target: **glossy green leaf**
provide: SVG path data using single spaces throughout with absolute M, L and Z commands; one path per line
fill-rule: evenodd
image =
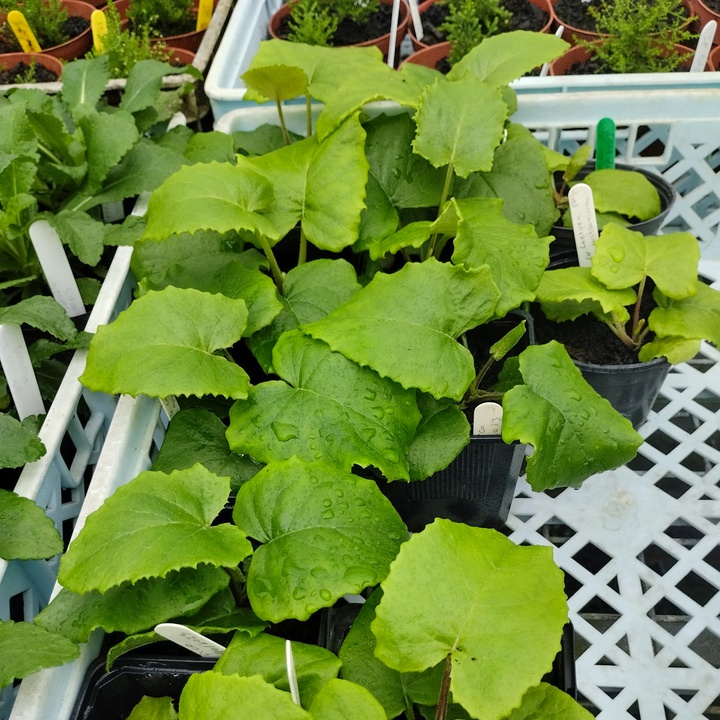
M 505 720 L 546 720 L 550 718 L 562 718 L 562 720 L 590 720 L 593 716 L 589 711 L 585 709 L 570 696 L 553 686 L 543 682 L 527 691 L 523 697 L 521 706 L 513 711 Z
M 108 57 L 104 55 L 100 57 L 86 60 L 80 59 L 68 64 L 63 70 L 61 97 L 66 106 L 72 111 L 77 110 L 80 106 L 93 107 L 97 104 L 104 93 L 110 75 L 108 67 Z
M 536 291 L 536 297 L 546 317 L 555 322 L 560 322 L 575 319 L 588 312 L 600 317 L 605 315 L 614 316 L 622 323 L 627 322 L 630 316 L 626 307 L 635 303 L 637 295 L 632 288 L 610 290 L 592 276 L 590 268 L 570 267 L 548 271 L 544 274 Z
M 181 73 L 187 70 L 183 67 L 172 67 L 166 63 L 155 60 L 142 60 L 135 63 L 128 75 L 126 86 L 121 99 L 120 108 L 130 113 L 136 113 L 149 107 L 155 103 L 160 93 L 163 77 Z
M 35 461 L 45 455 L 46 449 L 43 443 L 33 430 L 13 417 L 4 413 L 0 413 L 0 435 L 3 439 L 0 449 L 0 468 L 13 468 L 20 467 L 27 463 Z
M 144 696 L 134 708 L 128 718 L 128 720 L 177 720 L 178 716 L 171 697 L 156 697 Z
M 211 394 L 234 398 L 247 397 L 248 377 L 242 368 L 215 353 L 218 349 L 230 347 L 241 338 L 247 319 L 247 310 L 244 301 L 187 289 L 168 288 L 158 292 L 151 291 L 137 300 L 110 325 L 100 327 L 92 341 L 85 371 L 80 379 L 88 388 L 113 394 L 120 393 L 133 395 L 144 394 L 154 397 L 173 395 L 200 396 Z
M 431 260 L 420 263 L 410 263 L 392 275 L 377 274 L 369 284 L 342 306 L 323 319 L 302 327 L 303 331 L 327 343 L 334 350 L 362 365 L 371 367 L 382 376 L 390 378 L 407 388 L 418 388 L 438 398 L 444 396 L 459 400 L 475 375 L 472 357 L 468 350 L 455 341 L 463 332 L 487 321 L 493 316 L 499 295 L 487 267 L 470 270 Z
M 495 284 L 501 293 L 495 312 L 498 317 L 504 317 L 506 313 L 535 298 L 535 290 L 539 284 L 549 260 L 549 245 L 552 237 L 539 238 L 531 225 L 518 225 L 507 220 L 503 213 L 503 200 L 477 198 L 456 201 L 460 218 L 451 262 L 470 268 L 479 268 L 485 265 L 489 266 Z
M 321 259 L 299 265 L 288 272 L 284 279 L 283 286 L 282 310 L 275 318 L 269 327 L 255 333 L 247 344 L 266 372 L 272 371 L 272 351 L 278 339 L 284 332 L 321 318 L 351 298 L 360 288 L 354 269 L 346 260 Z
M 293 702 L 290 695 L 265 682 L 260 676 L 244 677 L 233 675 L 225 675 L 211 671 L 205 673 L 195 674 L 190 677 L 180 698 L 179 711 L 180 720 L 247 720 L 311 720 L 311 715 Z
M 0 308 L 0 323 L 5 324 L 27 325 L 50 334 L 62 341 L 72 340 L 76 336 L 77 332 L 74 324 L 63 307 L 52 297 L 36 295 L 4 308 Z
M 717 346 L 720 345 L 720 291 L 711 288 L 699 281 L 696 295 L 679 300 L 674 300 L 664 297 L 656 291 L 654 296 L 658 306 L 651 313 L 649 317 L 649 325 L 660 338 L 671 336 L 697 340 L 702 339 L 710 341 Z
M 354 683 L 338 679 L 332 679 L 321 688 L 311 705 L 310 712 L 314 720 L 345 720 L 349 718 L 356 720 L 386 720 L 386 716 L 382 705 L 363 687 Z
M 375 655 L 390 667 L 403 672 L 421 671 L 441 663 L 449 655 L 452 661 L 451 688 L 452 698 L 478 720 L 496 720 L 507 715 L 520 701 L 527 688 L 538 683 L 551 666 L 567 616 L 562 573 L 553 562 L 551 549 L 546 547 L 519 547 L 497 531 L 461 525 L 439 518 L 403 545 L 389 575 L 382 584 L 383 594 L 371 627 L 377 641 Z M 437 567 L 443 567 L 443 582 L 437 582 Z
M 536 491 L 563 486 L 577 487 L 591 475 L 616 468 L 632 460 L 643 439 L 620 414 L 588 385 L 562 345 L 554 341 L 545 345 L 526 348 L 519 356 L 519 365 L 524 383 L 506 392 L 503 398 L 503 439 L 507 444 L 516 440 L 534 445 L 534 452 L 527 460 L 527 480 Z
M 198 462 L 215 475 L 230 478 L 232 491 L 236 491 L 245 482 L 257 473 L 261 467 L 249 458 L 232 452 L 225 437 L 226 427 L 218 416 L 206 409 L 185 409 L 176 414 L 170 422 L 162 445 L 152 468 L 153 470 L 168 473 L 174 470 L 188 469 Z
M 361 214 L 364 207 L 365 189 L 367 181 L 368 164 L 364 154 L 365 134 L 357 114 L 350 117 L 321 143 L 314 136 L 263 156 L 252 158 L 238 158 L 238 169 L 254 171 L 263 176 L 273 187 L 283 189 L 275 193 L 275 200 L 269 211 L 271 219 L 283 236 L 299 222 L 307 241 L 319 248 L 336 252 L 357 241 Z
M 643 345 L 638 354 L 638 359 L 642 362 L 647 362 L 655 358 L 665 357 L 670 364 L 678 364 L 683 362 L 687 362 L 693 358 L 700 352 L 701 346 L 701 340 L 688 340 L 684 338 L 674 337 L 657 338 Z
M 235 162 L 235 154 L 232 136 L 226 133 L 217 131 L 207 131 L 209 132 L 191 133 L 183 154 L 191 163 L 227 162 Z
M 486 38 L 455 65 L 447 77 L 453 80 L 469 73 L 490 84 L 498 87 L 509 83 L 521 77 L 535 68 L 560 56 L 570 47 L 569 43 L 553 35 L 527 31 L 517 30 Z
M 422 247 L 429 239 L 432 234 L 435 223 L 428 221 L 417 221 L 406 225 L 391 235 L 379 239 L 379 241 L 372 242 L 368 247 L 370 256 L 372 260 L 379 260 L 388 254 L 394 254 L 403 249 L 413 248 L 417 249 Z
M 636 218 L 640 220 L 647 220 L 660 214 L 661 208 L 660 198 L 657 190 L 651 182 L 641 173 L 632 171 L 613 169 L 594 170 L 583 178 L 583 182 L 592 188 L 594 205 L 599 212 L 615 212 L 630 218 Z
M 21 679 L 43 668 L 59 666 L 79 656 L 79 646 L 62 636 L 57 635 L 31 623 L 0 620 L 0 688 L 7 686 L 15 679 Z
M 148 220 L 145 237 L 152 240 L 162 240 L 171 235 L 206 229 L 224 232 L 243 229 L 277 239 L 280 235 L 267 216 L 274 199 L 273 187 L 259 174 L 246 167 L 240 169 L 230 163 L 213 163 L 184 166 L 155 190 L 149 201 L 147 216 Z
M 363 605 L 344 641 L 338 654 L 342 662 L 341 677 L 365 687 L 382 704 L 388 718 L 398 717 L 413 703 L 436 705 L 439 696 L 443 667 L 442 663 L 421 673 L 402 673 L 389 667 L 374 655 L 376 641 L 370 627 L 375 617 L 375 609 L 382 596 L 382 590 L 376 590 Z
M 64 588 L 36 618 L 35 622 L 49 630 L 61 634 L 78 643 L 87 641 L 91 632 L 98 627 L 108 632 L 120 631 L 128 635 L 152 628 L 157 624 L 196 611 L 214 595 L 228 585 L 229 577 L 222 569 L 201 564 L 198 568 L 186 568 L 168 573 L 165 578 L 149 578 L 113 587 L 103 593 L 93 591 L 80 595 Z
M 454 82 L 440 81 L 426 89 L 416 114 L 417 134 L 413 145 L 414 151 L 426 158 L 434 167 L 451 165 L 457 175 L 463 178 L 476 171 L 487 171 L 491 169 L 495 150 L 502 138 L 504 124 L 508 114 L 508 109 L 497 89 L 470 74 Z
M 690 233 L 682 232 L 658 236 L 646 236 L 611 223 L 604 228 L 597 242 L 591 270 L 593 276 L 610 289 L 620 289 L 635 286 L 646 276 L 651 278 L 661 292 L 669 298 L 680 299 L 694 295 L 698 286 L 697 267 L 700 256 L 698 241 Z
M 242 676 L 261 675 L 265 681 L 286 692 L 290 692 L 287 675 L 285 639 L 263 633 L 252 638 L 236 633 L 228 647 L 216 664 L 214 670 L 227 675 L 237 674 Z M 341 664 L 339 659 L 329 651 L 321 647 L 293 641 L 292 646 L 293 657 L 300 695 L 301 705 L 308 709 L 320 689 L 330 680 L 337 677 Z
M 63 551 L 63 542 L 52 520 L 34 501 L 0 488 L 0 527 L 3 531 L 0 535 L 0 558 L 7 560 L 26 560 L 50 558 Z M 7 442 L 3 433 L 3 445 Z
M 122 223 L 105 226 L 104 244 L 107 246 L 135 246 L 144 232 L 145 226 L 145 217 L 130 215 L 124 219 Z
M 247 400 L 236 402 L 231 409 L 227 436 L 230 447 L 236 452 L 248 454 L 258 462 L 267 463 L 296 456 L 308 461 L 321 459 L 349 472 L 353 465 L 377 467 L 388 479 L 408 479 L 408 468 L 405 455 L 420 417 L 412 390 L 404 390 L 394 382 L 354 363 L 341 354 L 332 352 L 325 343 L 311 339 L 296 330 L 285 333 L 274 348 L 273 363 L 275 371 L 285 382 L 269 381 L 251 388 Z
M 580 170 L 584 168 L 588 161 L 592 152 L 592 147 L 589 145 L 584 145 L 579 147 L 566 162 L 565 171 L 563 175 L 564 182 L 568 183 L 574 179 Z
M 292 617 L 304 620 L 321 607 L 328 607 L 345 594 L 355 593 L 382 580 L 401 543 L 407 538 L 407 530 L 394 509 L 373 482 L 335 469 L 322 463 L 307 463 L 294 458 L 284 462 L 270 464 L 238 491 L 233 517 L 236 524 L 249 536 L 262 543 L 253 556 L 247 580 L 247 590 L 253 609 L 259 617 L 275 622 Z
M 366 188 L 366 206 L 362 213 L 358 240 L 353 246 L 353 250 L 357 253 L 370 249 L 374 243 L 393 234 L 399 227 L 399 214 L 392 204 L 385 191 L 371 172 L 368 177 L 368 182 Z
M 204 563 L 220 567 L 236 567 L 251 551 L 250 543 L 242 532 L 232 525 L 210 525 L 227 501 L 230 490 L 229 479 L 215 476 L 198 464 L 191 468 L 166 474 L 147 470 L 119 489 L 97 510 L 89 516 L 84 527 L 60 561 L 59 580 L 64 587 L 80 594 L 96 589 L 101 593 L 126 581 L 135 582 L 143 578 L 164 577 L 171 571 Z

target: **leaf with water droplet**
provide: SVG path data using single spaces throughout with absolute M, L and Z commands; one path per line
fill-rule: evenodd
M 357 593 L 383 579 L 402 542 L 408 538 L 407 530 L 397 514 L 375 483 L 318 463 L 306 463 L 293 457 L 287 461 L 270 464 L 242 487 L 237 496 L 233 517 L 236 525 L 262 544 L 255 552 L 248 571 L 247 592 L 253 609 L 260 618 L 276 622 L 289 618 L 305 619 L 319 608 L 329 606 L 345 593 Z M 318 475 L 332 489 L 341 488 L 348 503 L 342 516 L 330 512 L 322 505 L 329 488 L 320 488 L 310 480 Z M 274 588 L 270 596 L 258 597 L 255 588 L 259 581 Z M 293 596 L 300 588 L 306 597 L 298 599 Z M 362 507 L 353 501 L 356 497 L 363 501 Z
M 517 440 L 534 445 L 535 451 L 527 461 L 527 480 L 536 491 L 563 486 L 578 487 L 587 478 L 597 473 L 616 468 L 632 459 L 643 440 L 630 423 L 588 385 L 562 345 L 554 341 L 545 345 L 527 348 L 519 355 L 519 365 L 524 384 L 513 387 L 503 396 L 503 440 L 507 443 Z M 593 422 L 584 423 L 585 413 L 593 413 Z

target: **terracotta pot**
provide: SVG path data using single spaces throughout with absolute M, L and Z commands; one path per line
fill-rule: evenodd
M 90 26 L 78 35 L 64 43 L 53 47 L 45 48 L 42 53 L 66 60 L 71 60 L 82 57 L 85 53 L 89 51 L 92 45 L 92 38 Z M 80 17 L 89 21 L 92 13 L 96 8 L 88 2 L 83 2 L 79 0 L 62 0 L 62 3 L 68 11 L 69 15 Z
M 699 20 L 695 25 L 695 31 L 698 32 L 710 21 L 715 20 L 718 25 L 714 36 L 713 43 L 717 45 L 720 44 L 720 14 L 711 9 L 701 0 L 690 0 L 690 4 L 693 15 L 697 16 Z
M 168 47 L 184 49 L 195 53 L 199 47 L 205 32 L 203 29 L 202 31 L 194 31 L 178 35 L 171 36 L 167 36 L 153 40 L 151 42 L 164 42 Z M 132 0 L 117 0 L 114 4 L 119 13 L 123 23 L 124 28 L 127 24 L 127 11 Z M 197 14 L 199 0 L 194 0 L 193 5 L 193 19 Z M 217 7 L 217 0 L 214 0 L 213 7 Z
M 22 63 L 29 65 L 33 61 L 37 64 L 56 74 L 58 81 L 62 75 L 63 65 L 61 60 L 51 55 L 40 53 L 28 53 L 20 52 L 18 53 L 9 53 L 0 55 L 0 71 L 13 67 L 18 63 Z
M 708 62 L 711 70 L 717 71 L 720 67 L 720 44 L 711 51 Z
M 591 41 L 598 39 L 601 34 L 599 33 L 585 30 L 571 26 L 564 22 L 555 12 L 555 6 L 559 0 L 550 0 L 554 27 L 564 26 L 563 39 L 574 45 L 578 40 Z M 682 0 L 682 4 L 692 16 L 694 13 L 692 4 L 695 0 Z M 689 28 L 692 23 L 692 18 L 689 18 L 682 28 Z
M 449 57 L 450 53 L 450 42 L 436 43 L 438 44 L 422 47 L 408 57 L 404 62 L 422 65 L 429 68 L 434 69 L 439 62 Z
M 184 48 L 172 47 L 169 48 L 171 52 L 169 62 L 175 67 L 179 67 L 188 65 L 192 65 L 195 58 L 195 53 Z
M 548 15 L 548 20 L 546 24 L 539 32 L 548 33 L 553 25 L 553 16 L 551 0 L 528 0 L 534 5 L 540 9 Z M 414 34 L 414 26 L 411 20 L 408 31 L 414 50 L 419 50 L 431 46 L 424 42 L 417 39 Z M 419 11 L 422 17 L 422 13 L 435 4 L 436 0 L 425 0 L 419 4 Z
M 554 76 L 559 76 L 568 74 L 572 66 L 576 63 L 585 61 L 589 58 L 589 54 L 588 50 L 579 46 L 574 46 L 567 51 L 564 55 L 550 63 L 549 75 Z M 681 45 L 676 45 L 675 48 L 677 53 L 687 57 L 687 59 L 682 61 L 681 67 L 689 66 L 692 62 L 694 54 L 694 49 Z M 710 60 L 706 65 L 706 69 L 711 69 L 710 64 Z
M 278 32 L 282 21 L 290 14 L 291 10 L 292 1 L 284 4 L 273 14 L 268 25 L 268 31 L 270 36 L 276 39 L 280 39 Z M 410 22 L 410 12 L 406 0 L 401 0 L 400 7 L 400 14 L 396 39 L 396 47 L 398 48 L 406 33 Z M 382 36 L 354 45 L 356 47 L 374 46 L 379 48 L 385 57 L 388 53 L 390 40 L 390 33 L 388 32 Z M 382 4 L 387 5 L 392 5 L 394 0 L 381 0 Z

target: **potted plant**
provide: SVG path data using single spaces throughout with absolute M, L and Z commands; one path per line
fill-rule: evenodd
M 45 82 L 53 82 L 59 79 L 62 73 L 63 66 L 61 61 L 57 58 L 39 53 L 7 53 L 0 56 L 0 85 L 6 85 Z
M 19 4 L 13 0 L 4 0 L 0 5 L 0 20 L 4 21 L 0 28 L 0 34 L 12 53 L 21 49 L 5 18 L 6 14 L 15 9 L 21 9 L 43 52 L 53 55 L 64 60 L 71 60 L 82 56 L 91 47 L 90 16 L 95 8 L 91 4 L 77 0 L 27 0 Z
M 693 15 L 698 17 L 698 25 L 703 27 L 709 22 L 713 20 L 717 22 L 719 26 L 715 33 L 713 42 L 717 45 L 720 41 L 720 8 L 715 0 L 690 0 L 690 7 Z
M 562 332 L 562 340 L 589 382 L 636 426 L 644 422 L 670 365 L 689 360 L 698 352 L 703 339 L 716 343 L 720 340 L 714 320 L 720 308 L 720 294 L 698 279 L 697 266 L 699 251 L 697 240 L 688 233 L 676 233 L 660 236 L 645 236 L 611 222 L 604 228 L 597 243 L 590 267 L 571 267 L 547 270 L 536 292 L 537 300 L 544 316 L 560 326 L 537 329 L 545 338 Z M 582 320 L 588 316 L 596 333 L 588 344 L 578 333 L 591 331 Z M 594 360 L 590 346 L 606 351 L 601 360 Z
M 377 46 L 386 57 L 389 49 L 392 0 L 370 0 L 366 2 L 348 0 L 338 3 L 325 0 L 294 0 L 281 6 L 272 16 L 268 26 L 269 37 L 320 46 Z M 401 0 L 395 46 L 399 46 L 407 30 L 410 18 L 409 9 L 405 0 Z

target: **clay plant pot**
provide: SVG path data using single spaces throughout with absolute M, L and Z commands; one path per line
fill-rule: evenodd
M 590 56 L 588 49 L 578 46 L 573 46 L 559 58 L 550 63 L 549 75 L 556 76 L 569 75 L 573 65 L 587 61 Z M 686 67 L 691 64 L 694 56 L 694 49 L 681 45 L 675 45 L 675 51 L 684 58 L 681 63 L 681 67 Z M 706 69 L 710 71 L 710 59 L 706 64 Z
M 710 67 L 709 69 L 716 71 L 720 68 L 720 44 L 711 51 L 708 61 Z
M 62 74 L 63 64 L 58 58 L 50 55 L 39 53 L 27 53 L 22 52 L 18 53 L 9 53 L 0 55 L 0 72 L 14 67 L 19 63 L 29 66 L 33 61 L 56 75 L 59 81 Z
M 442 42 L 434 45 L 426 46 L 418 50 L 409 56 L 404 62 L 422 65 L 432 69 L 436 69 L 436 65 L 443 60 L 446 60 L 450 54 L 450 42 Z
M 580 40 L 586 41 L 590 42 L 599 38 L 602 34 L 595 32 L 586 30 L 569 25 L 561 18 L 556 14 L 555 7 L 559 0 L 550 0 L 554 27 L 564 26 L 562 38 L 574 45 Z M 682 0 L 683 5 L 691 16 L 695 14 L 693 3 L 696 0 Z M 689 28 L 693 21 L 690 17 L 682 27 Z
M 43 49 L 42 53 L 46 55 L 50 55 L 67 61 L 82 57 L 89 51 L 92 45 L 92 38 L 90 26 L 88 28 L 73 38 L 59 45 Z M 90 21 L 91 14 L 96 8 L 88 2 L 84 2 L 80 0 L 62 0 L 62 3 L 66 8 L 70 16 L 76 16 Z
M 282 5 L 271 17 L 268 26 L 268 32 L 271 37 L 276 39 L 280 39 L 279 31 L 282 21 L 291 13 L 292 1 Z M 409 7 L 406 0 L 401 0 L 400 5 L 400 13 L 396 38 L 396 48 L 398 48 L 406 34 L 410 20 L 410 14 Z M 376 38 L 354 45 L 356 47 L 374 46 L 379 48 L 385 57 L 387 57 L 390 41 L 390 32 Z M 394 0 L 381 0 L 383 5 L 392 6 Z
M 548 33 L 553 25 L 553 15 L 552 11 L 551 0 L 528 0 L 534 5 L 547 14 L 548 20 L 546 24 L 539 32 Z M 408 31 L 414 50 L 418 51 L 425 48 L 434 46 L 417 39 L 414 33 L 414 25 L 410 22 Z M 418 8 L 421 15 L 429 8 L 436 3 L 436 0 L 425 0 L 420 3 Z
M 170 56 L 169 61 L 172 66 L 177 67 L 192 65 L 195 58 L 195 53 L 184 48 L 170 47 Z
M 718 25 L 714 36 L 713 43 L 717 45 L 720 44 L 720 13 L 711 9 L 701 0 L 690 0 L 691 8 L 693 15 L 697 16 L 698 20 L 695 24 L 695 31 L 698 32 L 711 20 L 715 20 Z

